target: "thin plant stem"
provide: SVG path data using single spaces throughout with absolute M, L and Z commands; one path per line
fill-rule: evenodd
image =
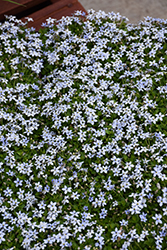
M 18 3 L 14 1 L 8 0 L 4 0 L 2 1 L 7 1 L 11 3 L 16 4 L 21 6 L 26 7 L 25 5 Z

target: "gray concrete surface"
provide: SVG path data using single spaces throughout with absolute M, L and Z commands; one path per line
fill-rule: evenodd
M 129 23 L 137 24 L 140 20 L 144 20 L 144 17 L 150 16 L 156 18 L 167 19 L 167 0 L 79 0 L 79 1 L 87 11 L 89 9 L 94 9 L 95 11 L 102 10 L 106 12 L 107 13 L 109 12 L 120 13 L 120 15 L 125 16 L 129 19 Z

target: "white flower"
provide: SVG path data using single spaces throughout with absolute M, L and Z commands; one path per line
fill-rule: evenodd
M 5 234 L 2 230 L 0 233 L 0 243 L 2 243 L 2 241 L 5 241 L 5 237 L 4 239 Z
M 161 217 L 162 219 L 162 215 L 160 214 L 154 214 L 156 215 L 151 217 L 155 220 L 156 225 L 163 223 L 162 222 Z
M 73 200 L 79 199 L 80 196 L 81 195 L 76 192 L 73 192 L 71 196 L 71 198 L 75 199 Z

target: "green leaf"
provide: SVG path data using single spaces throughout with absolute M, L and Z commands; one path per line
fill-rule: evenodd
M 105 246 L 104 250 L 112 250 L 114 249 L 110 247 L 112 246 Z
M 136 223 L 139 221 L 139 217 L 137 215 L 133 215 L 132 217 L 132 221 Z
M 127 203 L 124 198 L 122 198 L 120 204 L 121 202 L 121 204 L 124 208 L 127 204 Z
M 79 245 L 74 242 L 72 244 L 72 245 L 74 248 L 72 249 L 78 249 L 79 246 L 77 246 Z
M 17 154 L 21 156 L 23 153 L 22 151 L 17 151 Z
M 152 246 L 154 244 L 154 240 L 155 239 L 151 238 L 147 240 L 143 243 L 148 246 Z
M 23 241 L 23 237 L 21 235 L 19 238 L 19 243 L 22 243 Z
M 114 229 L 115 227 L 115 223 L 111 222 L 112 223 L 108 224 L 111 229 Z
M 78 210 L 78 205 L 73 205 L 73 207 L 77 212 Z

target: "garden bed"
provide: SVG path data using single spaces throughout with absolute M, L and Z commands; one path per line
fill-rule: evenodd
M 132 250 L 167 249 L 167 106 L 166 64 L 167 60 L 167 21 L 148 17 L 137 25 L 127 24 L 128 19 L 112 12 L 108 13 L 89 10 L 87 16 L 81 11 L 76 11 L 72 17 L 63 17 L 60 21 L 48 17 L 44 28 L 37 31 L 28 27 L 29 18 L 25 24 L 11 15 L 0 27 L 0 150 L 0 249 L 9 250 L 20 249 L 34 250 L 44 249 L 99 250 L 128 249 Z

